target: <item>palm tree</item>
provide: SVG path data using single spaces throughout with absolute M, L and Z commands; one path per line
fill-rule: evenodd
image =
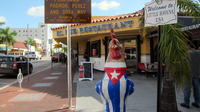
M 162 32 L 162 35 L 159 44 L 160 56 L 163 63 L 165 63 L 165 76 L 163 82 L 163 87 L 161 95 L 161 108 L 160 112 L 178 112 L 177 104 L 176 99 L 175 86 L 175 82 L 178 88 L 179 86 L 180 85 L 190 85 L 190 81 L 189 79 L 191 78 L 189 66 L 189 57 L 187 53 L 187 52 L 189 48 L 188 43 L 189 41 L 186 36 L 180 29 L 175 26 L 177 25 L 164 25 L 161 32 Z
M 34 39 L 30 38 L 29 38 L 25 41 L 25 43 L 29 48 L 29 46 L 33 46 L 36 47 L 36 41 Z
M 6 44 L 6 55 L 8 52 L 8 46 L 12 45 L 15 41 L 14 36 L 18 35 L 17 34 L 16 32 L 11 32 L 9 27 L 6 28 L 1 30 L 0 41 Z
M 62 47 L 62 51 L 66 53 L 67 51 L 67 47 Z
M 4 29 L 0 28 L 0 37 L 2 37 L 2 30 Z M 0 22 L 0 26 L 4 24 L 3 22 Z
M 0 26 L 6 23 L 4 23 L 4 22 L 0 22 Z
M 187 53 L 187 51 L 189 48 L 188 44 L 189 40 L 187 39 L 187 35 L 178 28 L 177 29 L 178 24 L 173 24 L 175 25 L 166 25 L 162 26 L 161 33 L 162 35 L 160 40 L 158 44 L 159 46 L 160 55 L 161 59 L 162 62 L 165 63 L 165 76 L 163 82 L 163 86 L 161 95 L 160 108 L 159 112 L 178 112 L 177 104 L 176 100 L 175 83 L 179 88 L 181 84 L 185 86 L 185 85 L 190 86 L 191 82 L 190 81 L 191 75 L 190 77 L 189 61 L 189 57 Z M 177 0 L 178 3 L 179 13 L 182 13 L 188 16 L 191 16 L 200 17 L 200 7 L 199 3 L 192 0 Z M 144 27 L 144 32 L 146 32 L 145 30 L 152 29 L 150 28 L 145 28 Z
M 187 53 L 189 49 L 189 45 L 188 44 L 189 40 L 187 39 L 187 35 L 183 32 L 177 26 L 179 25 L 176 24 L 172 25 L 164 25 L 161 32 L 162 34 L 159 44 L 159 47 L 161 59 L 165 64 L 165 74 L 161 98 L 161 103 L 160 112 L 178 112 L 177 104 L 176 100 L 175 83 L 179 88 L 181 84 L 183 87 L 192 85 L 191 84 L 191 73 L 189 67 L 189 57 Z M 182 13 L 188 16 L 200 17 L 200 4 L 192 0 L 177 0 L 180 13 Z

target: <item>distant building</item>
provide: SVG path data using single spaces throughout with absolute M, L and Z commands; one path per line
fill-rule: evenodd
M 18 34 L 15 37 L 16 40 L 19 41 L 23 42 L 29 38 L 31 38 L 35 40 L 35 39 L 37 40 L 41 40 L 41 47 L 44 52 L 45 50 L 45 54 L 49 53 L 48 52 L 49 47 L 48 46 L 48 28 L 46 24 L 42 23 L 38 23 L 38 28 L 11 28 L 12 33 L 13 32 L 15 32 Z
M 13 55 L 25 55 L 25 53 L 28 49 L 24 42 L 15 42 L 12 47 L 12 48 L 8 53 L 8 54 Z
M 6 45 L 1 43 L 0 44 L 0 53 L 5 53 L 6 51 Z

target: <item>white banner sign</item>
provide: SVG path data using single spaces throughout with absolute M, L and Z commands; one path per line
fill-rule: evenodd
M 177 0 L 155 0 L 157 1 L 153 1 L 145 4 L 145 26 L 155 26 L 168 24 L 172 24 L 177 23 Z

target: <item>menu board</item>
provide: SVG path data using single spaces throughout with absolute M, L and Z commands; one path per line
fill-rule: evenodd
M 81 65 L 83 65 L 83 77 L 79 78 L 79 80 L 86 80 L 84 79 L 88 80 L 87 79 L 89 80 L 93 80 L 93 63 L 91 62 L 82 62 Z

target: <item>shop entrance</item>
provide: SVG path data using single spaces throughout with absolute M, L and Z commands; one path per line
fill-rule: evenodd
M 131 39 L 127 38 L 128 39 L 119 39 L 119 40 L 123 47 L 123 51 L 125 54 L 125 60 L 127 67 L 127 71 L 130 75 L 131 74 L 137 71 L 137 48 L 136 39 L 132 38 Z

